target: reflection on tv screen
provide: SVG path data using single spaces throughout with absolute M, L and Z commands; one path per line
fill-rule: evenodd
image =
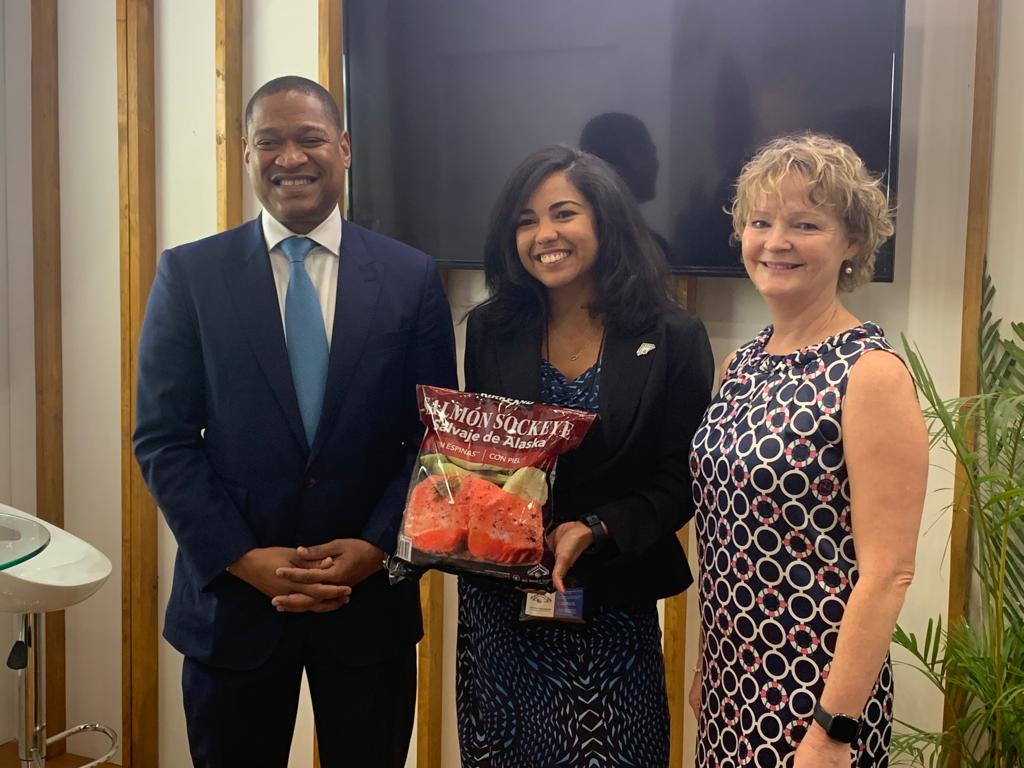
M 730 220 L 725 211 L 737 173 L 758 146 L 776 135 L 804 130 L 826 132 L 849 142 L 875 173 L 884 176 L 891 202 L 895 206 L 904 14 L 904 0 L 829 2 L 818 0 L 634 0 L 630 2 L 582 0 L 372 0 L 350 0 L 344 5 L 348 114 L 353 150 L 350 203 L 352 220 L 430 252 L 443 266 L 479 268 L 490 209 L 510 171 L 530 152 L 549 143 L 566 143 L 604 157 L 618 170 L 639 201 L 651 229 L 676 273 L 703 275 L 742 275 L 738 250 L 729 244 Z M 875 279 L 892 280 L 892 241 L 879 256 Z

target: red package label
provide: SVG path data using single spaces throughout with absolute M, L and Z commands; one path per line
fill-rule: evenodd
M 545 528 L 550 517 L 552 484 L 558 456 L 580 444 L 596 418 L 593 413 L 487 395 L 420 385 L 417 390 L 420 413 L 426 429 L 409 491 L 396 557 L 419 567 L 435 567 L 455 572 L 470 571 L 532 585 L 549 584 L 551 556 L 545 545 Z

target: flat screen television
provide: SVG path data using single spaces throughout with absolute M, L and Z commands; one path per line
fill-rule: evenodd
M 611 161 L 631 186 L 675 273 L 694 275 L 743 275 L 738 249 L 729 244 L 730 220 L 724 211 L 737 173 L 756 148 L 773 136 L 801 130 L 825 131 L 852 144 L 872 171 L 883 176 L 892 205 L 896 199 L 905 0 L 421 0 L 348 0 L 344 7 L 347 115 L 353 150 L 348 216 L 354 221 L 423 249 L 447 267 L 474 268 L 482 265 L 482 247 L 492 205 L 512 169 L 531 151 L 553 142 L 580 146 Z M 876 280 L 893 280 L 893 244 L 890 240 L 877 261 Z

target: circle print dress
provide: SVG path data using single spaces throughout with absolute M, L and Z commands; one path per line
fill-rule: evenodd
M 811 724 L 814 707 L 825 686 L 846 605 L 858 577 L 856 552 L 851 531 L 850 489 L 842 442 L 842 408 L 851 366 L 868 350 L 893 351 L 879 326 L 867 323 L 785 356 L 765 353 L 772 326 L 737 351 L 694 439 L 690 457 L 698 541 L 701 628 L 705 639 L 701 667 L 703 671 L 696 765 L 702 768 L 775 768 L 792 765 L 795 749 Z M 855 768 L 887 767 L 892 715 L 893 681 L 891 663 L 887 657 L 863 712 L 864 727 L 851 755 Z

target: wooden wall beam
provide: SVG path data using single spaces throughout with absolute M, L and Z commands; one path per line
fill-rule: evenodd
M 965 262 L 960 361 L 960 397 L 969 397 L 978 394 L 978 354 L 982 281 L 987 244 L 989 225 L 998 30 L 999 0 L 978 0 L 975 73 Z M 966 479 L 958 465 L 955 477 L 954 498 L 962 500 L 954 505 L 950 546 L 950 584 L 947 614 L 947 626 L 967 615 L 971 578 L 970 513 L 965 492 Z M 944 729 L 952 724 L 954 715 L 947 704 L 944 715 Z M 959 759 L 954 757 L 951 767 L 959 764 Z
M 670 729 L 670 767 L 677 768 L 683 765 L 685 731 L 684 720 L 688 705 L 688 691 L 692 676 L 686 662 L 686 620 L 688 597 L 686 592 L 664 601 L 664 646 L 666 687 L 669 707 Z M 676 277 L 675 289 L 677 302 L 691 313 L 696 314 L 697 278 Z M 685 553 L 689 556 L 689 526 L 682 528 L 677 535 Z M 695 572 L 697 567 L 691 561 L 691 566 Z
M 218 232 L 238 226 L 242 223 L 242 68 L 242 15 L 241 0 L 216 0 L 215 16 L 216 20 L 215 54 L 216 70 L 217 218 Z
M 39 517 L 62 528 L 64 523 L 63 395 L 60 208 L 58 27 L 56 0 L 36 0 L 31 6 L 31 78 L 32 176 L 36 181 L 32 186 L 36 422 L 36 511 Z M 55 733 L 66 729 L 65 638 L 65 612 L 53 612 L 46 616 L 46 703 L 48 730 Z M 64 744 L 48 748 L 48 756 L 63 753 Z
M 442 768 L 443 689 L 444 681 L 443 649 L 444 643 L 444 575 L 437 571 L 429 571 L 420 580 L 420 593 L 423 616 L 424 636 L 418 647 L 418 667 L 419 671 L 417 705 L 416 758 L 416 768 Z
M 343 24 L 341 0 L 318 0 L 318 57 L 319 81 L 333 96 L 344 116 L 345 106 L 343 72 Z
M 151 768 L 158 765 L 158 703 L 157 526 L 156 509 L 133 456 L 131 440 L 135 416 L 136 351 L 145 307 L 156 266 L 154 51 L 153 0 L 116 0 L 119 171 L 122 423 L 122 758 L 125 768 Z
M 692 676 L 686 663 L 686 616 L 688 604 L 686 592 L 667 599 L 664 604 L 664 642 L 666 691 L 668 696 L 670 731 L 670 754 L 669 765 L 673 768 L 678 768 L 683 765 L 685 730 L 685 718 L 688 705 L 688 692 Z M 689 555 L 689 527 L 685 528 L 677 534 L 685 552 Z
M 343 72 L 343 58 L 344 54 L 342 0 L 318 0 L 318 82 L 329 91 L 337 104 L 341 113 L 343 126 L 346 124 L 346 108 Z M 346 212 L 346 197 L 344 189 L 338 202 L 343 216 Z

